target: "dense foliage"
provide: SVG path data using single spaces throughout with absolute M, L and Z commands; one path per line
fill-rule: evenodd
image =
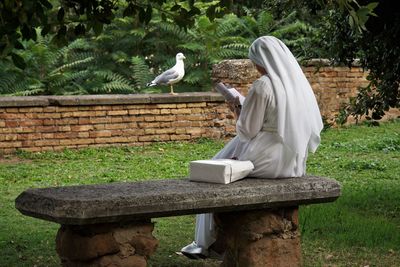
M 71 37 L 67 46 L 58 46 L 58 33 L 41 36 L 42 28 L 36 28 L 36 40 L 21 40 L 22 49 L 16 53 L 24 64 L 13 64 L 12 57 L 6 57 L 1 61 L 0 84 L 0 94 L 12 95 L 63 94 L 91 94 L 153 92 L 163 88 L 149 90 L 145 85 L 157 74 L 172 66 L 175 62 L 175 54 L 182 51 L 186 57 L 185 63 L 186 75 L 183 82 L 177 85 L 179 91 L 209 90 L 211 85 L 210 73 L 212 64 L 227 58 L 246 58 L 249 44 L 260 35 L 271 34 L 284 40 L 302 55 L 302 46 L 308 29 L 306 25 L 297 20 L 296 11 L 276 19 L 270 12 L 247 9 L 240 18 L 232 13 L 219 18 L 210 19 L 209 11 L 218 1 L 207 3 L 195 4 L 200 14 L 193 17 L 193 26 L 186 29 L 177 24 L 171 19 L 163 19 L 163 13 L 155 9 L 151 20 L 144 24 L 136 17 L 124 16 L 123 6 L 114 13 L 115 18 L 97 34 L 90 32 L 79 38 Z
M 349 38 L 359 49 L 359 53 L 356 49 L 352 49 L 353 55 L 350 54 L 346 56 L 339 57 L 343 62 L 356 55 L 360 58 L 361 64 L 364 68 L 369 70 L 369 74 L 367 78 L 370 82 L 368 86 L 360 89 L 358 96 L 353 100 L 353 104 L 349 110 L 351 114 L 360 115 L 364 114 L 369 116 L 375 120 L 379 120 L 389 108 L 400 108 L 400 51 L 398 43 L 400 39 L 400 7 L 392 5 L 387 1 L 380 1 L 375 11 L 377 16 L 370 19 L 366 25 L 368 31 L 364 31 L 358 36 L 352 36 Z M 338 55 L 333 52 L 332 56 Z M 372 2 L 367 0 L 361 2 Z M 341 36 L 347 36 L 343 33 Z

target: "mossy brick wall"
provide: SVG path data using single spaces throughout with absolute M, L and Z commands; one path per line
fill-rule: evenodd
M 140 145 L 158 141 L 187 141 L 202 137 L 209 138 L 224 138 L 234 133 L 234 124 L 233 117 L 227 113 L 227 108 L 222 97 L 216 93 L 189 93 L 176 96 L 166 95 L 130 95 L 76 96 L 4 97 L 0 99 L 0 154 L 14 153 L 17 149 L 27 151 L 55 151 L 69 148 L 96 147 L 114 145 Z

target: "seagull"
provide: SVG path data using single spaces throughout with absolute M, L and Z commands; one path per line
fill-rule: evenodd
M 154 80 L 147 84 L 147 86 L 164 85 L 170 85 L 170 90 L 171 88 L 170 94 L 172 95 L 176 95 L 173 90 L 173 84 L 177 83 L 178 82 L 183 78 L 185 73 L 184 68 L 184 64 L 183 59 L 186 59 L 184 55 L 182 53 L 178 53 L 176 56 L 176 63 L 173 67 L 169 69 L 157 76 Z

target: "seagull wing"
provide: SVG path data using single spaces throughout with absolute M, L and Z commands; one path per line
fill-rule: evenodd
M 178 78 L 179 74 L 177 71 L 172 68 L 162 73 L 155 78 L 152 83 L 159 84 L 169 84 L 170 81 L 175 79 Z

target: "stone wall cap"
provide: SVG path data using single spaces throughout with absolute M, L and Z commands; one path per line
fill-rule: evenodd
M 70 224 L 77 225 L 124 221 L 146 218 L 213 212 L 280 207 L 333 201 L 339 197 L 341 188 L 339 183 L 333 179 L 311 176 L 303 177 L 279 179 L 255 179 L 249 178 L 226 185 L 192 182 L 187 179 L 173 179 L 91 185 L 46 188 L 38 189 L 29 189 L 20 194 L 16 200 L 16 208 L 22 213 L 26 215 L 63 224 Z
M 47 96 L 23 96 L 25 97 L 19 96 L 11 96 L 7 97 L 0 97 L 0 107 L 40 107 L 47 106 L 50 104 Z
M 124 94 L 102 95 L 90 95 L 68 96 L 39 96 L 31 97 L 33 96 L 25 97 L 21 96 L 11 97 L 0 97 L 0 107 L 14 107 L 37 106 L 73 106 L 108 105 L 119 105 L 142 104 L 155 104 L 163 103 L 167 104 L 174 103 L 206 102 L 223 102 L 224 98 L 221 94 L 213 92 L 190 92 L 188 93 L 178 93 L 177 95 L 163 94 Z

